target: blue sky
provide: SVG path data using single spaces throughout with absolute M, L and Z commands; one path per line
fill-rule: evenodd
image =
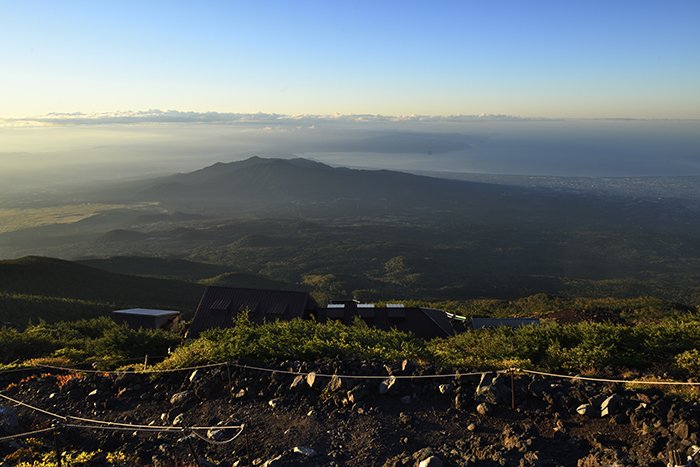
M 0 2 L 0 117 L 18 117 L 57 112 L 111 112 L 119 110 L 162 109 L 232 112 L 273 112 L 287 114 L 505 114 L 539 117 L 700 118 L 700 1 L 461 1 L 451 2 L 369 1 L 343 2 L 321 1 L 181 2 L 171 1 L 22 1 Z

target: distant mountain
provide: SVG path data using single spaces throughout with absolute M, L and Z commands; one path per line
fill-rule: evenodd
M 135 194 L 139 201 L 157 201 L 169 209 L 210 214 L 219 216 L 244 214 L 295 217 L 345 217 L 409 215 L 425 217 L 444 214 L 447 218 L 457 216 L 478 223 L 496 226 L 543 223 L 555 228 L 589 228 L 595 226 L 609 229 L 621 224 L 646 225 L 655 229 L 689 216 L 688 207 L 669 200 L 645 200 L 600 194 L 564 192 L 560 190 L 446 179 L 386 170 L 366 170 L 333 167 L 305 159 L 285 159 L 253 157 L 243 161 L 228 163 L 218 163 L 194 172 L 153 180 L 150 185 Z
M 524 190 L 494 185 L 441 179 L 387 170 L 364 170 L 333 167 L 305 159 L 269 159 L 253 157 L 243 161 L 228 163 L 218 163 L 194 172 L 154 180 L 152 185 L 135 194 L 140 200 L 159 201 L 173 207 L 190 208 L 194 205 L 213 208 L 260 209 L 293 205 L 300 206 L 332 206 L 340 209 L 357 207 L 395 209 L 425 207 L 445 207 L 457 205 L 467 197 L 476 198 L 487 196 L 496 196 L 508 191 L 522 192 Z
M 186 282 L 131 276 L 109 272 L 73 262 L 50 258 L 33 256 L 12 260 L 0 261 L 0 321 L 23 325 L 31 319 L 44 319 L 48 321 L 83 318 L 98 315 L 113 309 L 125 307 L 149 307 L 181 310 L 186 315 L 191 315 L 202 294 L 203 286 Z

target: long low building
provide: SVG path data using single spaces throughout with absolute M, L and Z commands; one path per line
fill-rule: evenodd
M 270 290 L 211 286 L 206 288 L 188 332 L 187 337 L 195 338 L 208 329 L 232 327 L 237 314 L 247 310 L 251 321 L 258 323 L 267 321 L 299 319 L 314 319 L 319 322 L 337 320 L 349 325 L 358 318 L 371 326 L 387 330 L 394 328 L 401 331 L 411 332 L 418 337 L 426 338 L 445 337 L 455 334 L 455 326 L 460 326 L 444 312 L 436 309 L 415 307 L 405 307 L 401 304 L 381 306 L 360 303 L 354 300 L 333 301 L 324 307 L 320 307 L 307 292 Z
M 338 320 L 350 326 L 357 317 L 371 326 L 386 330 L 394 328 L 401 331 L 410 332 L 422 338 L 447 337 L 455 333 L 452 320 L 442 310 L 418 307 L 406 307 L 402 304 L 388 304 L 384 306 L 378 306 L 360 303 L 354 300 L 343 300 L 339 301 L 333 301 L 324 308 L 320 308 L 315 312 L 316 319 L 320 322 L 325 322 L 331 320 Z

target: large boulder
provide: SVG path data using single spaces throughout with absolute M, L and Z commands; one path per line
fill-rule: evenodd
M 502 375 L 495 375 L 488 373 L 481 375 L 481 379 L 476 389 L 474 397 L 477 401 L 490 403 L 491 404 L 503 404 L 510 403 L 511 397 L 511 391 L 510 384 Z
M 192 399 L 193 395 L 192 391 L 187 390 L 187 391 L 178 392 L 172 395 L 170 399 L 171 406 L 179 406 L 186 405 Z
M 613 394 L 604 399 L 600 406 L 600 413 L 602 417 L 618 415 L 624 411 L 624 398 L 617 394 Z

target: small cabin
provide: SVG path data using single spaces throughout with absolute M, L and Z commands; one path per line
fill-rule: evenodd
M 173 329 L 180 323 L 180 311 L 153 309 L 133 308 L 129 309 L 117 310 L 112 312 L 112 317 L 114 321 L 120 324 L 126 324 L 129 328 L 166 329 Z
M 296 318 L 307 319 L 317 307 L 316 303 L 307 292 L 209 286 L 205 290 L 187 334 L 188 338 L 196 338 L 204 331 L 214 328 L 227 328 L 233 326 L 236 316 L 241 312 L 246 311 L 251 322 L 258 323 L 277 321 L 288 321 Z

